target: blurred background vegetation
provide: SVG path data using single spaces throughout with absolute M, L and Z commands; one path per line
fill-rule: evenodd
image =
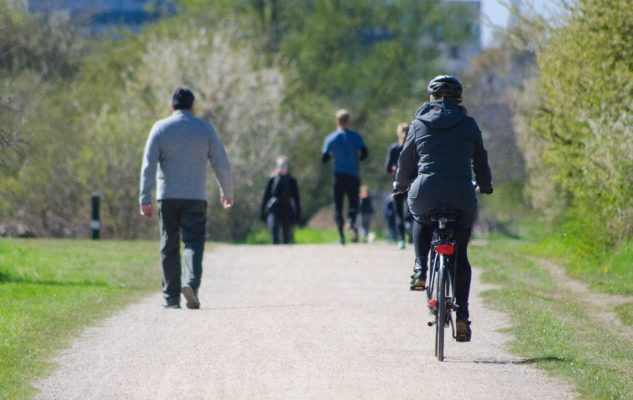
M 156 223 L 137 217 L 138 177 L 142 149 L 152 122 L 169 114 L 169 96 L 177 84 L 189 85 L 197 95 L 196 114 L 215 123 L 234 165 L 237 183 L 236 208 L 227 214 L 213 208 L 209 214 L 211 240 L 241 240 L 262 226 L 256 217 L 260 194 L 278 153 L 289 155 L 293 174 L 299 179 L 307 219 L 330 203 L 330 167 L 319 164 L 322 140 L 333 128 L 333 112 L 340 107 L 351 109 L 355 128 L 363 133 L 371 153 L 363 172 L 364 182 L 377 194 L 388 192 L 390 179 L 382 170 L 387 146 L 395 140 L 395 125 L 412 119 L 414 111 L 426 99 L 425 83 L 437 73 L 459 73 L 465 84 L 465 105 L 483 129 L 493 171 L 495 194 L 483 200 L 482 225 L 491 229 L 512 230 L 517 221 L 538 221 L 538 229 L 565 233 L 597 252 L 630 240 L 633 233 L 633 11 L 628 0 L 573 0 L 560 3 L 556 19 L 522 11 L 502 33 L 466 65 L 456 66 L 447 61 L 446 49 L 469 40 L 471 27 L 463 22 L 468 10 L 434 0 L 364 1 L 298 0 L 180 0 L 171 8 L 152 1 L 160 17 L 135 32 L 122 30 L 112 34 L 86 34 L 80 25 L 66 23 L 53 15 L 45 17 L 28 14 L 18 1 L 0 0 L 0 225 L 24 225 L 39 236 L 76 237 L 89 235 L 89 196 L 96 191 L 102 196 L 103 237 L 132 238 L 156 236 Z

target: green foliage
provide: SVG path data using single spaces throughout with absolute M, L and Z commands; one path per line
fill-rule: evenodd
M 0 399 L 30 398 L 34 391 L 30 384 L 50 366 L 47 360 L 84 326 L 102 318 L 152 288 L 159 287 L 160 283 L 156 276 L 157 247 L 155 243 L 136 242 L 54 241 L 25 241 L 0 239 L 0 297 L 2 301 L 0 314 Z
M 564 225 L 559 233 L 550 235 L 543 240 L 529 247 L 529 251 L 543 256 L 554 257 L 567 267 L 568 272 L 573 276 L 584 280 L 589 283 L 592 288 L 609 293 L 633 295 L 633 270 L 631 266 L 633 262 L 633 245 L 631 241 L 624 242 L 617 246 L 607 247 L 604 242 L 607 233 L 600 229 L 599 225 L 591 225 L 590 221 L 580 222 L 569 222 Z M 587 229 L 587 225 L 595 226 L 594 230 Z
M 88 235 L 89 197 L 94 192 L 101 194 L 103 234 L 108 237 L 135 237 L 155 235 L 155 223 L 137 218 L 138 173 L 144 141 L 153 121 L 168 115 L 168 99 L 175 85 L 189 85 L 197 95 L 196 113 L 214 123 L 226 146 L 237 178 L 236 208 L 229 213 L 210 211 L 211 236 L 216 239 L 243 238 L 254 225 L 261 191 L 278 153 L 290 155 L 292 172 L 299 178 L 305 215 L 310 216 L 330 200 L 330 168 L 319 164 L 322 140 L 333 128 L 333 112 L 342 105 L 350 109 L 356 120 L 354 127 L 364 133 L 372 154 L 365 167 L 366 182 L 376 189 L 390 181 L 382 169 L 384 150 L 395 138 L 395 125 L 410 118 L 420 102 L 422 82 L 439 69 L 438 31 L 443 41 L 458 41 L 464 34 L 459 27 L 459 10 L 438 6 L 439 0 L 382 2 L 318 0 L 303 2 L 289 0 L 205 2 L 182 0 L 182 14 L 146 27 L 138 36 L 125 35 L 115 42 L 107 38 L 83 39 L 51 20 L 36 20 L 7 6 L 0 9 L 7 35 L 0 37 L 0 49 L 10 56 L 0 61 L 0 86 L 2 90 L 0 116 L 0 220 L 4 223 L 24 223 L 40 234 L 60 236 Z M 217 190 L 212 190 L 211 205 L 217 204 Z
M 570 205 L 576 209 L 570 216 L 580 222 L 588 218 L 596 223 L 590 227 L 607 226 L 604 243 L 616 242 L 633 237 L 633 65 L 633 9 L 627 0 L 604 1 L 598 0 L 578 0 L 571 3 L 565 22 L 561 27 L 552 28 L 547 41 L 538 56 L 539 74 L 537 85 L 542 104 L 531 125 L 543 142 L 542 161 L 559 187 L 558 195 L 568 201 L 563 205 Z
M 511 223 L 528 217 L 530 213 L 523 197 L 522 190 L 524 182 L 521 180 L 516 180 L 494 185 L 494 196 L 479 196 L 478 200 L 481 208 L 480 214 L 486 217 L 491 218 L 502 223 Z

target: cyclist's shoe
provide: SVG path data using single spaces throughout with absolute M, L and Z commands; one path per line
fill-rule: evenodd
M 397 244 L 399 249 L 404 250 L 405 248 L 405 241 L 403 240 L 399 240 Z
M 461 342 L 468 342 L 471 340 L 471 336 L 472 332 L 470 326 L 470 321 L 457 319 L 456 322 L 456 341 Z
M 340 236 L 339 238 L 339 242 L 341 246 L 342 245 L 344 246 L 346 243 L 345 237 L 344 236 Z
M 177 298 L 174 298 L 170 299 L 164 299 L 163 304 L 162 302 L 161 306 L 163 309 L 180 309 L 179 299 Z
M 410 290 L 415 291 L 421 291 L 426 289 L 426 260 L 416 258 L 415 262 L 414 267 L 413 275 L 411 275 L 411 279 Z
M 200 303 L 195 290 L 190 286 L 186 286 L 182 287 L 182 293 L 186 300 L 186 307 L 189 309 L 199 309 L 200 307 Z

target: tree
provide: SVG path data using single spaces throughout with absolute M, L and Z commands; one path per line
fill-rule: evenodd
M 544 143 L 544 150 L 541 161 L 547 165 L 560 189 L 559 196 L 568 199 L 575 218 L 582 220 L 588 231 L 604 228 L 606 235 L 616 242 L 633 236 L 633 133 L 631 129 L 633 114 L 633 10 L 628 0 L 577 0 L 569 3 L 561 25 L 550 27 L 547 38 L 538 55 L 539 74 L 536 85 L 542 104 L 531 122 L 531 127 Z

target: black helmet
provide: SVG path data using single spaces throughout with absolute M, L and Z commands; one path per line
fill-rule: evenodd
M 432 79 L 429 83 L 427 87 L 428 94 L 432 95 L 435 97 L 445 97 L 458 99 L 462 99 L 462 92 L 463 88 L 460 80 L 456 77 L 448 75 L 439 75 Z

